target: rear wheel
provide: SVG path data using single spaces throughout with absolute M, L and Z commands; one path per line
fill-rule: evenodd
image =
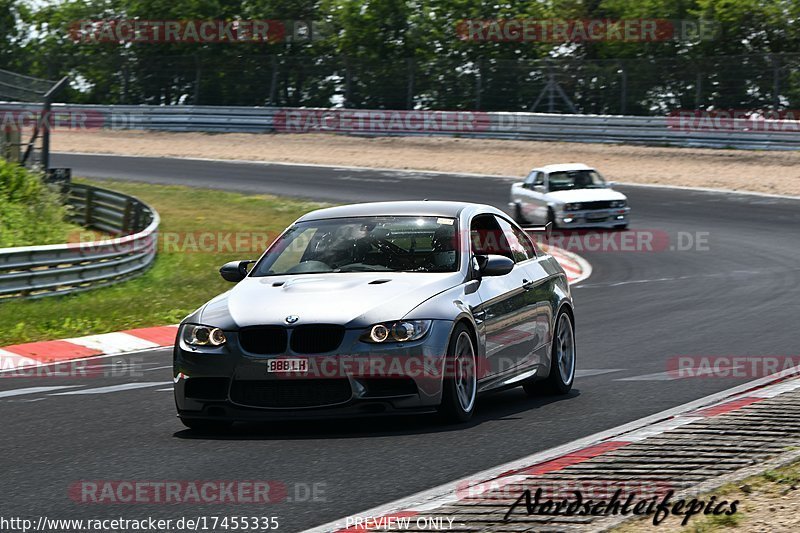
M 472 338 L 466 326 L 459 324 L 455 329 L 449 342 L 443 383 L 442 402 L 439 408 L 440 415 L 448 422 L 466 422 L 473 416 L 477 394 L 477 364 L 475 348 Z
M 232 426 L 232 422 L 210 419 L 201 419 L 185 418 L 181 417 L 180 420 L 186 427 L 195 431 L 206 433 L 218 433 L 226 431 Z
M 574 328 L 570 315 L 563 309 L 559 314 L 555 323 L 555 334 L 552 342 L 550 371 L 548 377 L 542 382 L 528 382 L 523 385 L 524 389 L 529 395 L 550 394 L 565 394 L 569 392 L 573 384 L 576 364 L 576 348 Z

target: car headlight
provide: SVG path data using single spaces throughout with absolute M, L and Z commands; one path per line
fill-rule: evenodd
M 370 327 L 361 337 L 361 341 L 372 343 L 395 342 L 405 342 L 417 340 L 423 337 L 428 331 L 432 323 L 432 320 L 401 320 L 403 321 L 389 322 L 376 324 Z
M 567 211 L 576 211 L 581 209 L 583 204 L 579 203 L 568 203 L 564 205 L 564 210 Z
M 626 201 L 624 200 L 616 200 L 618 201 L 613 201 L 610 203 L 610 207 L 613 208 L 621 208 L 626 207 Z
M 193 324 L 184 324 L 182 332 L 182 338 L 185 343 L 192 346 L 208 346 L 217 347 L 225 344 L 226 338 L 222 329 L 210 326 Z

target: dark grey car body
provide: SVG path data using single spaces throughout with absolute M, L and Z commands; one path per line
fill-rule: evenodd
M 425 412 L 434 411 L 441 402 L 445 372 L 364 377 L 344 371 L 331 375 L 296 376 L 291 379 L 265 371 L 269 359 L 300 357 L 308 359 L 314 368 L 356 368 L 360 359 L 381 357 L 406 361 L 416 357 L 444 365 L 450 340 L 456 324 L 465 324 L 472 337 L 481 372 L 476 384 L 479 392 L 527 383 L 550 374 L 554 321 L 560 310 L 575 316 L 566 274 L 554 258 L 536 248 L 534 257 L 517 261 L 509 274 L 487 277 L 476 272 L 469 229 L 475 216 L 493 216 L 521 231 L 504 212 L 489 206 L 468 203 L 419 201 L 359 204 L 318 210 L 301 217 L 295 224 L 316 220 L 388 215 L 450 217 L 456 220 L 459 252 L 457 272 L 359 272 L 266 276 L 248 275 L 231 290 L 214 298 L 183 320 L 182 324 L 202 324 L 223 329 L 228 342 L 218 347 L 192 347 L 179 336 L 174 351 L 175 398 L 179 416 L 185 420 L 262 420 Z M 431 320 L 430 328 L 422 339 L 403 343 L 369 344 L 361 339 L 371 325 L 390 320 Z M 251 348 L 264 345 L 265 339 L 278 345 L 268 350 Z

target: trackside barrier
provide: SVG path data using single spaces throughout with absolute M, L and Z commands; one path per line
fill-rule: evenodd
M 134 197 L 108 190 L 80 184 L 73 184 L 68 194 L 69 217 L 72 222 L 116 236 L 112 238 L 97 241 L 0 249 L 0 301 L 12 298 L 33 298 L 70 293 L 116 283 L 142 273 L 153 263 L 156 254 L 159 220 L 158 212 Z
M 764 120 L 755 130 L 747 119 L 731 119 L 719 124 L 683 124 L 678 116 L 626 116 L 464 111 L 457 112 L 249 107 L 196 106 L 139 106 L 63 105 L 53 104 L 52 111 L 56 119 L 55 129 L 105 129 L 189 132 L 240 132 L 244 133 L 295 132 L 326 132 L 370 136 L 422 136 L 443 135 L 484 138 L 660 145 L 692 147 L 787 150 L 800 149 L 800 122 Z M 0 112 L 4 117 L 4 124 L 17 120 L 24 124 L 31 124 L 31 118 L 24 115 L 41 112 L 29 103 L 0 103 Z

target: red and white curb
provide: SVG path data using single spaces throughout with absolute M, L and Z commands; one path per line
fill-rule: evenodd
M 169 346 L 173 346 L 177 332 L 177 325 L 134 329 L 125 331 L 58 340 L 37 342 L 0 347 L 0 372 L 5 372 L 99 356 L 133 352 Z
M 511 483 L 518 483 L 543 474 L 557 471 L 678 427 L 684 426 L 699 420 L 732 412 L 757 402 L 800 388 L 800 366 L 797 366 L 629 423 L 572 442 L 546 451 L 534 454 L 404 498 L 307 530 L 312 533 L 334 532 L 339 533 L 380 529 L 392 519 L 418 516 L 463 499 L 465 494 L 474 497 L 486 491 L 494 491 Z
M 562 267 L 567 275 L 568 280 L 571 285 L 576 284 L 588 278 L 592 272 L 592 268 L 589 262 L 577 254 L 554 246 L 545 244 L 540 247 L 554 257 Z

